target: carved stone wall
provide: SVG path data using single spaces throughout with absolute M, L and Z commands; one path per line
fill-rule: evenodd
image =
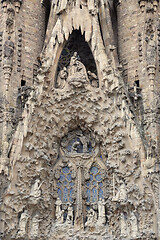
M 2 138 L 0 168 L 0 231 L 2 240 L 17 239 L 26 240 L 95 239 L 100 240 L 109 239 L 128 240 L 135 239 L 160 240 L 159 155 L 159 59 L 158 55 L 159 33 L 159 1 L 120 1 L 87 0 L 63 1 L 9 1 L 1 0 L 2 15 L 0 41 L 0 50 L 1 83 L 2 101 L 0 126 Z

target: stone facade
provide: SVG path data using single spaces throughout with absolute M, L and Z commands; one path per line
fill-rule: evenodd
M 107 240 L 132 240 L 136 239 L 151 240 L 160 240 L 160 177 L 159 173 L 160 137 L 160 96 L 159 92 L 160 86 L 159 80 L 160 64 L 160 22 L 159 18 L 160 8 L 158 0 L 48 0 L 1 0 L 0 17 L 0 153 L 0 238 L 4 240 L 16 239 L 25 240 L 79 240 Z

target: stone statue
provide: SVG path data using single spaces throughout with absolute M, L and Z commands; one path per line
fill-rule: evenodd
M 34 184 L 32 185 L 30 193 L 30 202 L 33 204 L 37 204 L 41 196 L 41 188 L 40 190 L 42 183 L 40 185 L 40 180 L 38 179 L 36 179 Z
M 120 216 L 120 220 L 121 230 L 121 237 L 127 237 L 128 235 L 127 225 L 123 211 Z
M 8 33 L 9 34 L 13 33 L 13 28 L 14 20 L 15 12 L 13 8 L 9 8 L 7 9 L 8 17 L 6 21 L 6 30 Z
M 80 146 L 80 142 L 79 141 L 75 141 L 72 146 L 71 151 L 73 153 L 78 153 L 78 147 Z
M 57 197 L 56 203 L 55 201 L 56 209 L 56 223 L 61 224 L 64 222 L 64 210 L 61 209 L 62 202 L 59 197 L 58 199 Z
M 68 68 L 68 76 L 67 81 L 69 85 L 76 87 L 81 87 L 85 84 L 90 82 L 89 81 L 85 66 L 83 64 L 79 59 L 79 57 L 77 53 L 78 52 L 74 52 L 73 56 L 71 57 L 70 64 Z
M 132 238 L 136 238 L 138 234 L 138 224 L 137 219 L 134 213 L 132 212 L 130 216 L 130 220 L 129 218 L 130 222 L 130 233 Z
M 24 237 L 26 234 L 26 227 L 28 220 L 29 216 L 27 212 L 27 210 L 25 210 L 21 215 L 19 222 L 19 227 L 18 228 L 19 230 L 18 231 L 17 238 Z
M 90 81 L 92 86 L 97 88 L 98 86 L 98 79 L 95 73 L 93 73 L 90 71 L 86 72 L 88 73 L 88 77 Z
M 67 216 L 66 223 L 68 224 L 72 224 L 73 222 L 73 208 L 71 203 L 69 203 Z
M 98 219 L 97 224 L 100 225 L 104 225 L 106 221 L 105 209 L 106 201 L 105 203 L 104 199 L 99 199 L 98 204 Z
M 147 53 L 147 64 L 150 65 L 155 65 L 156 57 L 156 43 L 154 39 L 154 35 L 151 35 L 151 36 L 148 42 Z
M 90 209 L 87 214 L 87 222 L 85 224 L 86 227 L 89 227 L 94 226 L 97 221 L 97 213 L 92 209 Z
M 83 145 L 83 153 L 87 153 L 88 151 L 88 141 L 87 137 L 82 135 L 80 138 L 81 141 Z
M 65 87 L 66 81 L 66 80 L 68 76 L 67 68 L 65 67 L 59 72 L 57 80 L 57 88 L 63 89 Z
M 127 194 L 126 187 L 123 181 L 121 181 L 120 184 L 121 184 L 119 188 L 119 192 L 118 190 L 116 197 L 115 195 L 114 201 L 119 201 L 117 202 L 125 203 L 127 200 Z
M 5 41 L 4 46 L 4 54 L 5 62 L 8 61 L 6 62 L 12 64 L 14 51 L 14 44 L 11 40 L 11 37 L 9 36 L 7 41 Z
M 39 225 L 40 219 L 39 218 L 39 214 L 37 214 L 32 218 L 30 232 L 30 237 L 31 235 L 32 239 L 36 239 L 34 238 L 38 237 L 39 229 Z

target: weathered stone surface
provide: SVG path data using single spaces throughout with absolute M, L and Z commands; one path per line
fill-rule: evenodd
M 69 240 L 103 240 L 160 239 L 160 204 L 159 147 L 160 143 L 159 132 L 159 87 L 160 38 L 159 15 L 160 8 L 159 1 L 134 0 L 89 0 L 59 1 L 45 0 L 23 1 L 19 0 L 11 1 L 2 0 L 0 11 L 0 81 L 1 85 L 0 114 L 0 156 L 0 232 L 2 240 L 18 239 L 29 240 L 58 240 L 62 239 Z

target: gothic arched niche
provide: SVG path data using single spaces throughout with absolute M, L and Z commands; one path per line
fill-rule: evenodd
M 63 88 L 69 74 L 69 70 L 71 67 L 71 65 L 76 65 L 77 63 L 78 68 L 77 68 L 80 73 L 80 69 L 83 69 L 83 73 L 85 72 L 86 77 L 90 83 L 93 87 L 99 87 L 99 84 L 97 74 L 96 64 L 93 55 L 89 46 L 85 39 L 84 35 L 81 34 L 80 30 L 77 30 L 73 31 L 63 49 L 60 56 L 58 64 L 56 80 L 55 85 L 56 88 Z M 73 62 L 73 57 L 75 62 L 74 64 Z

